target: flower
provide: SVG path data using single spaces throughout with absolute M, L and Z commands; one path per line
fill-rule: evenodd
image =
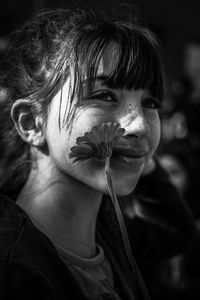
M 71 148 L 71 151 L 69 155 L 70 158 L 74 158 L 73 162 L 82 161 L 92 158 L 97 159 L 95 160 L 104 161 L 112 156 L 112 150 L 117 141 L 125 134 L 125 129 L 121 128 L 118 123 L 107 122 L 97 126 L 94 126 L 90 132 L 86 132 L 83 137 L 78 137 L 76 143 L 77 145 Z
M 73 162 L 82 161 L 92 158 L 105 162 L 105 176 L 109 194 L 113 204 L 115 212 L 119 225 L 126 254 L 129 261 L 131 267 L 139 282 L 145 300 L 150 300 L 146 287 L 139 271 L 132 252 L 127 232 L 126 227 L 118 200 L 115 193 L 113 184 L 112 179 L 110 167 L 110 159 L 112 155 L 112 151 L 117 142 L 125 133 L 125 129 L 120 127 L 118 123 L 108 122 L 110 123 L 103 123 L 102 125 L 94 126 L 90 132 L 86 132 L 83 137 L 78 137 L 76 141 L 76 146 L 72 147 L 69 156 L 70 158 L 74 158 Z

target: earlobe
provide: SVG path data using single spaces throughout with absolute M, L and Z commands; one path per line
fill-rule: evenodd
M 22 100 L 20 99 L 13 104 L 11 112 L 11 116 L 17 130 L 22 139 L 26 142 L 34 146 L 39 147 L 44 146 L 46 142 L 45 137 L 43 133 L 43 118 L 40 116 L 36 116 L 33 112 L 32 106 L 30 101 L 28 100 Z

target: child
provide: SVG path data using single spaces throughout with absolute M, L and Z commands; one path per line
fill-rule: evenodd
M 100 12 L 89 10 L 56 10 L 39 13 L 11 36 L 11 45 L 5 63 L 7 72 L 1 76 L 2 85 L 8 90 L 9 97 L 5 100 L 2 114 L 1 185 L 2 192 L 11 198 L 16 199 L 16 203 L 5 196 L 1 196 L 0 283 L 0 299 L 143 299 L 143 291 L 130 267 L 123 247 L 122 240 L 109 198 L 102 199 L 103 194 L 108 194 L 103 162 L 92 157 L 80 162 L 75 162 L 71 154 L 79 139 L 94 128 L 106 124 L 118 124 L 126 133 L 119 138 L 120 152 L 110 160 L 114 190 L 118 196 L 125 196 L 133 191 L 143 170 L 147 167 L 160 141 L 160 123 L 158 110 L 162 99 L 162 70 L 156 40 L 149 30 L 138 25 L 121 22 Z

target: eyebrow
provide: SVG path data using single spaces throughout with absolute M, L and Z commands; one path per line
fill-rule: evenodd
M 95 80 L 95 82 L 99 80 L 100 81 L 106 86 L 109 87 L 109 85 L 104 82 L 110 77 L 107 75 L 102 73 L 101 75 L 97 75 L 96 77 L 92 77 L 92 80 L 96 79 Z M 146 90 L 147 92 L 146 98 L 151 98 L 159 101 L 160 103 L 163 102 L 163 99 L 159 98 L 155 96 L 153 96 L 151 91 L 143 88 L 140 88 Z M 87 80 L 86 78 L 83 82 L 83 84 L 87 82 Z
M 98 80 L 103 82 L 107 81 L 105 80 L 108 79 L 108 75 L 102 74 L 103 75 L 99 75 L 90 79 L 93 81 L 97 81 Z M 85 79 L 84 79 L 83 83 L 86 83 L 87 82 L 87 78 Z
M 107 78 L 108 80 L 108 75 L 103 74 L 101 75 L 96 76 L 96 80 L 105 81 Z

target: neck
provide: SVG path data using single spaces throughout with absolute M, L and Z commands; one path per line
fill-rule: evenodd
M 95 232 L 97 216 L 101 202 L 102 194 L 67 175 L 52 169 L 52 167 L 47 168 L 47 163 L 44 167 L 41 163 L 37 169 L 32 169 L 29 177 L 17 200 L 18 205 L 22 207 L 29 216 L 34 224 L 40 230 L 55 244 L 57 244 L 67 249 L 80 256 L 89 258 L 94 256 L 96 252 Z

